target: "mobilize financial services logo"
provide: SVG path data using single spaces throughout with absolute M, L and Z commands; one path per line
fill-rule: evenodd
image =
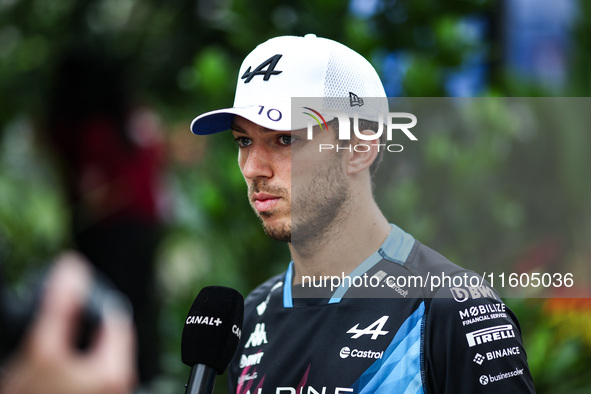
M 385 114 L 379 114 L 378 119 L 378 129 L 372 134 L 364 134 L 359 126 L 359 116 L 356 112 L 351 119 L 345 112 L 335 111 L 331 111 L 331 119 L 337 118 L 339 123 L 338 138 L 341 141 L 347 141 L 351 140 L 351 120 L 353 123 L 353 130 L 354 136 L 360 140 L 369 142 L 346 146 L 341 146 L 338 144 L 319 144 L 319 152 L 326 150 L 366 152 L 375 147 L 379 150 L 386 150 L 390 152 L 402 152 L 404 148 L 401 144 L 380 143 L 380 139 L 385 132 L 387 142 L 392 141 L 395 130 L 401 131 L 410 141 L 418 141 L 418 138 L 409 130 L 417 125 L 417 119 L 414 114 L 403 112 L 389 112 Z M 313 129 L 315 125 L 319 126 L 321 131 L 328 130 L 328 125 L 325 117 L 318 111 L 310 107 L 301 107 L 307 111 L 301 112 L 311 118 L 316 122 L 309 121 L 307 128 L 307 140 L 313 140 Z M 401 119 L 406 119 L 411 121 L 398 123 Z

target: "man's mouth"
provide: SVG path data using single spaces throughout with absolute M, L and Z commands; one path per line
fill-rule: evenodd
M 265 193 L 253 193 L 252 197 L 254 204 L 255 209 L 259 212 L 266 212 L 274 208 L 279 201 L 280 197 Z

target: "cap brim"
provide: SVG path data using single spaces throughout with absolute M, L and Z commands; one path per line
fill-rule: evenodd
M 264 105 L 256 105 L 241 107 L 226 108 L 205 113 L 195 118 L 191 124 L 191 130 L 194 134 L 201 135 L 213 134 L 230 129 L 232 123 L 235 116 L 240 116 L 249 120 L 254 123 L 272 130 L 287 131 L 292 130 L 290 102 L 282 103 L 275 100 L 273 104 L 268 106 Z
M 194 134 L 201 135 L 207 135 L 216 133 L 230 129 L 233 120 L 235 115 L 239 114 L 240 111 L 234 108 L 227 108 L 208 112 L 197 117 L 191 122 L 191 130 Z

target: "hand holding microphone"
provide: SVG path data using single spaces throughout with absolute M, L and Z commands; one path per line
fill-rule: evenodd
M 35 310 L 23 311 L 22 315 L 11 315 L 14 319 L 2 324 L 12 323 L 26 331 L 20 334 L 25 338 L 13 338 L 19 345 L 15 353 L 11 354 L 0 383 L 0 394 L 107 394 L 130 393 L 136 382 L 135 357 L 135 337 L 130 316 L 115 304 L 114 296 L 105 295 L 97 298 L 93 296 L 92 274 L 86 262 L 78 255 L 70 253 L 62 256 L 52 268 Z M 94 310 L 92 321 L 87 321 L 94 327 L 88 331 L 81 327 L 81 316 L 88 307 Z M 89 336 L 80 337 L 81 330 L 86 331 Z M 31 305 L 20 305 L 22 309 L 32 308 Z M 81 349 L 81 338 L 85 344 Z
M 244 298 L 238 291 L 230 288 L 217 286 L 210 286 L 202 289 L 190 308 L 182 333 L 181 350 L 182 361 L 192 369 L 186 389 L 185 394 L 212 394 L 216 374 L 223 374 L 230 362 L 240 341 L 244 310 Z

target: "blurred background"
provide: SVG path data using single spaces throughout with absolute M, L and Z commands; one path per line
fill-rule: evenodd
M 6 279 L 14 284 L 67 248 L 79 249 L 131 297 L 140 325 L 142 393 L 181 392 L 190 370 L 180 362 L 180 336 L 188 308 L 203 285 L 226 285 L 246 294 L 269 276 L 284 271 L 290 258 L 286 245 L 267 239 L 248 204 L 245 185 L 236 163 L 236 146 L 226 133 L 195 138 L 188 129 L 192 118 L 203 112 L 231 105 L 240 61 L 258 44 L 276 35 L 313 33 L 340 41 L 367 57 L 379 72 L 389 96 L 434 97 L 577 97 L 584 114 L 591 91 L 591 2 L 584 0 L 413 0 L 248 1 L 244 0 L 0 0 L 0 259 Z M 523 272 L 555 272 L 558 267 L 572 267 L 576 283 L 588 283 L 591 258 L 591 185 L 589 179 L 591 136 L 587 128 L 545 123 L 526 134 L 508 130 L 498 122 L 511 106 L 485 109 L 471 124 L 489 133 L 476 135 L 469 127 L 427 135 L 408 161 L 392 170 L 383 166 L 381 173 L 395 175 L 388 198 L 390 220 L 464 267 L 480 261 L 499 262 Z M 575 292 L 548 298 L 514 298 L 506 300 L 519 317 L 532 372 L 538 393 L 588 393 L 591 387 L 587 372 L 591 364 L 591 293 L 580 287 Z M 217 392 L 225 391 L 225 379 L 218 379 Z

